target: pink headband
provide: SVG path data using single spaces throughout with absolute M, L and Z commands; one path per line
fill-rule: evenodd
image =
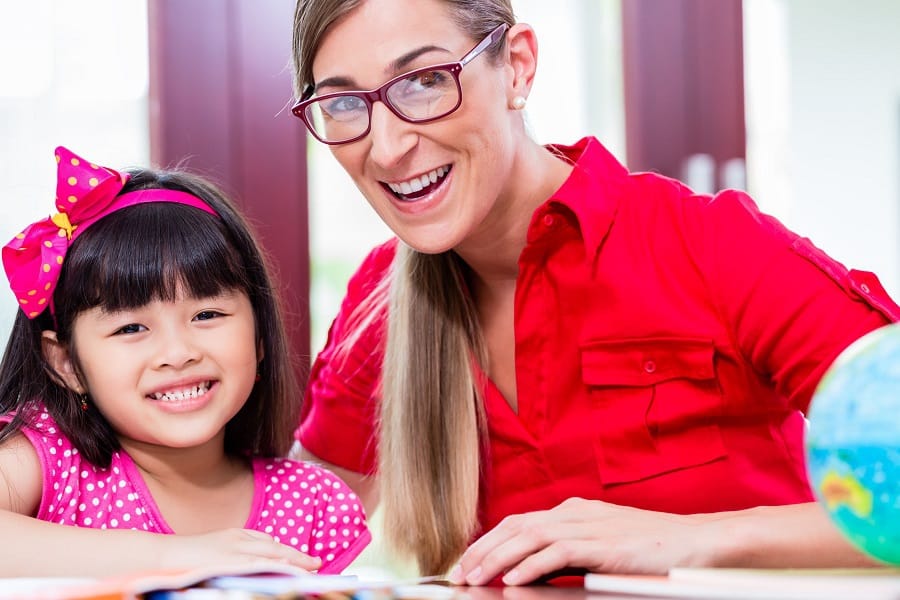
M 73 241 L 88 227 L 100 219 L 125 207 L 152 202 L 171 202 L 191 206 L 216 215 L 212 209 L 198 198 L 185 192 L 158 188 L 141 190 L 118 195 L 127 180 L 129 175 L 90 163 L 63 147 L 58 147 L 55 154 L 58 165 L 56 200 L 57 214 L 30 225 L 2 248 L 2 261 L 12 290 L 25 314 L 31 319 L 35 318 L 50 304 L 52 313 L 52 296 L 59 277 L 66 252 Z

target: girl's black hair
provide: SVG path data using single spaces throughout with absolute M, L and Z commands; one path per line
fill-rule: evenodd
M 225 449 L 231 455 L 280 456 L 287 454 L 299 411 L 299 392 L 278 300 L 263 252 L 256 242 L 245 219 L 217 187 L 198 176 L 178 171 L 134 170 L 120 194 L 143 189 L 162 188 L 184 191 L 198 197 L 218 213 L 218 217 L 190 206 L 168 202 L 154 202 L 122 208 L 94 223 L 75 240 L 67 253 L 53 298 L 55 316 L 46 311 L 31 321 L 19 309 L 0 366 L 0 414 L 17 413 L 0 432 L 0 444 L 29 423 L 42 405 L 83 456 L 95 466 L 108 467 L 112 453 L 120 447 L 116 434 L 90 401 L 85 412 L 77 395 L 64 386 L 42 354 L 41 343 L 43 330 L 56 330 L 58 342 L 67 345 L 78 373 L 78 358 L 71 345 L 72 324 L 79 313 L 97 306 L 109 311 L 138 308 L 154 300 L 174 300 L 179 285 L 191 297 L 203 297 L 234 289 L 246 292 L 253 308 L 258 342 L 262 350 L 259 377 L 245 405 L 226 426 Z

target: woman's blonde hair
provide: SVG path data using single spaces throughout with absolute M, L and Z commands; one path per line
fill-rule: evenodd
M 485 382 L 476 380 L 477 365 L 487 368 L 476 308 L 467 288 L 469 269 L 454 251 L 424 255 L 399 242 L 387 283 L 376 287 L 372 299 L 363 303 L 370 316 L 388 306 L 388 330 L 382 375 L 379 432 L 379 481 L 386 539 L 394 551 L 415 557 L 422 574 L 445 573 L 477 533 L 482 457 L 487 438 L 481 390 Z M 295 13 L 293 47 L 295 93 L 299 96 L 313 83 L 312 62 L 327 28 L 364 0 L 298 0 Z M 451 20 L 475 42 L 503 23 L 513 25 L 515 20 L 510 0 L 444 0 Z M 355 320 L 359 329 L 372 321 L 359 314 Z M 491 48 L 489 58 L 497 62 L 502 46 Z

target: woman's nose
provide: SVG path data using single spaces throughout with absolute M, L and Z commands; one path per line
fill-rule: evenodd
M 396 166 L 416 145 L 418 137 L 415 129 L 416 125 L 402 120 L 396 115 L 382 102 L 375 102 L 370 117 L 370 130 L 368 135 L 370 146 L 370 157 L 380 168 L 389 169 Z

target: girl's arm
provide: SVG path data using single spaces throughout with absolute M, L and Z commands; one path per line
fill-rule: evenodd
M 237 528 L 189 536 L 155 534 L 133 530 L 95 529 L 75 527 L 41 521 L 31 516 L 37 513 L 42 493 L 41 465 L 33 445 L 20 433 L 0 445 L 0 531 L 4 540 L 16 542 L 0 545 L 0 576 L 61 576 L 98 577 L 131 572 L 195 568 L 199 567 L 245 565 L 249 562 L 265 563 L 275 561 L 291 564 L 307 570 L 317 569 L 321 562 L 275 541 L 269 536 L 261 532 Z

